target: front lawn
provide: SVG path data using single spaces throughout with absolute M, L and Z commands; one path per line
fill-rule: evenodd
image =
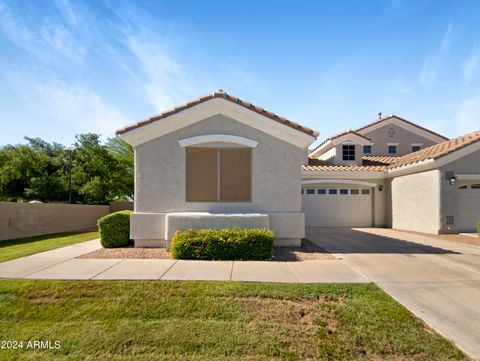
M 306 285 L 157 281 L 56 281 L 0 280 L 0 332 L 2 340 L 23 340 L 25 346 L 27 340 L 60 341 L 60 348 L 46 350 L 0 349 L 0 359 L 85 360 L 332 360 L 372 359 L 377 360 L 456 360 L 466 359 L 454 346 L 431 330 L 373 284 L 353 285 Z
M 0 241 L 0 262 L 8 261 L 9 260 L 34 254 L 65 246 L 99 238 L 98 232 L 75 232 L 73 233 L 62 233 L 16 239 Z

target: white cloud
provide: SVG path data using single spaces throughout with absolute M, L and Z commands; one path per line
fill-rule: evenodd
M 447 28 L 437 49 L 428 55 L 425 59 L 420 73 L 419 80 L 422 85 L 427 85 L 436 80 L 443 64 L 445 63 L 445 58 L 452 42 L 453 34 L 453 26 L 451 22 Z
M 475 96 L 465 99 L 461 102 L 457 114 L 456 121 L 456 125 L 458 132 L 462 134 L 470 132 L 479 129 L 480 119 L 480 94 Z
M 464 63 L 463 72 L 464 79 L 466 83 L 468 83 L 472 82 L 477 74 L 479 69 L 480 69 L 480 47 L 479 47 L 472 49 L 471 53 Z
M 127 118 L 113 105 L 108 103 L 99 95 L 93 91 L 78 87 L 71 87 L 59 81 L 52 80 L 48 82 L 35 84 L 34 89 L 39 97 L 45 104 L 44 112 L 54 117 L 59 121 L 68 123 L 80 128 L 84 131 L 99 133 L 105 136 L 113 134 L 115 130 L 127 124 Z
M 23 49 L 43 62 L 50 62 L 59 63 L 59 56 L 68 58 L 69 60 L 78 61 L 82 60 L 86 52 L 84 47 L 79 43 L 68 29 L 60 24 L 54 23 L 46 19 L 37 26 L 27 26 L 23 17 L 14 14 L 3 5 L 0 8 L 0 30 L 9 41 L 14 44 Z
M 9 84 L 9 88 L 19 96 L 23 98 L 27 113 L 33 114 L 41 121 L 53 121 L 67 126 L 72 131 L 79 133 L 93 132 L 102 134 L 105 138 L 112 135 L 116 129 L 123 127 L 130 122 L 124 114 L 114 105 L 108 102 L 93 90 L 82 87 L 69 86 L 65 83 L 54 78 L 48 74 L 41 74 L 35 79 L 28 78 L 22 72 L 10 72 L 4 74 L 4 78 Z
M 153 34 L 148 33 L 145 29 L 138 34 L 128 36 L 127 43 L 130 50 L 136 58 L 142 71 L 146 77 L 146 81 L 145 90 L 150 101 L 155 107 L 157 111 L 162 111 L 185 102 L 198 95 L 196 91 L 196 82 L 193 76 L 187 71 L 185 67 L 179 60 L 172 47 L 164 41 Z

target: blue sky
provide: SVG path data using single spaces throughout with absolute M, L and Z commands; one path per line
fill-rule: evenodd
M 23 142 L 23 136 L 37 137 L 70 145 L 74 140 L 75 134 L 89 132 L 101 133 L 105 139 L 118 128 L 215 90 L 221 89 L 321 132 L 320 139 L 349 128 L 356 128 L 377 118 L 377 112 L 394 113 L 450 137 L 480 129 L 480 3 L 476 1 L 373 0 L 357 1 L 80 1 L 68 0 L 0 1 L 0 144 Z

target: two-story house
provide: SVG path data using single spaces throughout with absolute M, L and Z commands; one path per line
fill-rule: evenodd
M 469 144 L 469 135 L 452 140 L 393 114 L 354 130 L 348 130 L 327 139 L 309 153 L 308 163 L 303 166 L 302 194 L 306 225 L 312 227 L 352 227 L 391 226 L 395 228 L 435 233 L 441 232 L 472 231 L 480 216 L 480 188 L 478 151 L 469 166 L 467 161 L 459 168 L 452 164 L 435 163 L 434 159 L 453 152 Z

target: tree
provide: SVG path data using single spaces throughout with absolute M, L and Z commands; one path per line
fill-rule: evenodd
M 0 200 L 26 200 L 39 199 L 43 201 L 66 201 L 68 197 L 69 152 L 63 145 L 56 143 L 50 143 L 38 138 L 25 138 L 28 142 L 24 145 L 8 145 L 0 148 Z M 72 199 L 73 203 L 105 204 L 113 200 L 120 200 L 133 199 L 133 149 L 119 138 L 110 138 L 107 145 L 102 145 L 98 134 L 81 134 L 76 137 L 75 147 L 72 153 Z
M 115 174 L 117 178 L 116 181 L 116 188 L 120 194 L 124 196 L 119 196 L 120 199 L 130 200 L 134 200 L 134 151 L 131 145 L 130 145 L 117 136 L 108 139 L 107 144 L 107 149 L 117 161 L 119 165 L 119 170 Z

